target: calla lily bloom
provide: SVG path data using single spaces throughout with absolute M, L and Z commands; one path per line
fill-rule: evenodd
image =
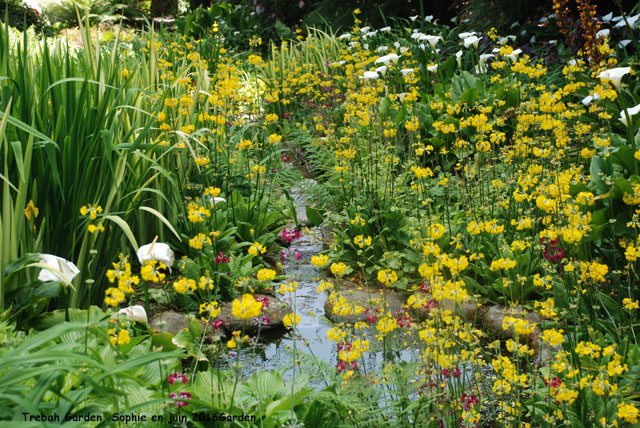
M 518 61 L 517 60 L 517 58 L 522 52 L 522 50 L 520 49 L 516 49 L 511 52 L 511 53 L 507 55 L 508 58 L 514 62 Z
M 373 71 L 365 71 L 363 75 L 364 76 L 359 76 L 360 79 L 369 80 L 375 80 L 379 77 L 377 72 Z
M 118 316 L 122 316 L 125 318 L 138 322 L 146 324 L 148 323 L 148 320 L 146 312 L 143 306 L 139 305 L 135 305 L 122 309 L 115 314 L 114 313 L 114 317 Z
M 433 49 L 435 47 L 442 38 L 441 36 L 431 35 L 423 35 L 417 40 L 422 41 L 427 41 Z
M 456 60 L 459 68 L 460 66 L 461 68 L 461 58 L 463 54 L 463 52 L 464 51 L 460 50 L 456 52 L 455 57 L 456 55 Z
M 375 64 L 380 64 L 389 65 L 390 62 L 397 62 L 400 57 L 400 56 L 394 53 L 392 53 L 384 56 L 382 56 L 375 60 Z
M 630 118 L 635 115 L 639 113 L 640 113 L 640 104 L 637 105 L 631 108 L 626 109 L 626 111 L 629 117 Z M 625 110 L 624 110 L 620 112 L 620 116 L 619 120 L 626 126 L 628 126 L 627 121 L 627 117 L 625 114 Z
M 437 72 L 438 68 L 438 64 L 434 64 L 434 65 L 427 66 L 427 70 L 431 72 Z
M 631 17 L 627 17 L 626 20 L 632 29 L 636 27 L 636 24 L 640 18 L 640 14 Z M 627 26 L 624 20 L 624 19 L 622 19 L 613 27 L 615 28 L 619 28 Z
M 631 67 L 619 67 L 615 68 L 601 72 L 598 76 L 600 79 L 604 79 L 611 80 L 613 85 L 619 90 L 621 82 L 623 76 L 631 72 Z
M 47 265 L 40 272 L 37 279 L 44 282 L 51 281 L 60 282 L 68 286 L 71 282 L 80 272 L 75 264 L 60 257 L 49 254 L 39 254 L 40 263 Z
M 465 48 L 469 48 L 470 46 L 474 46 L 476 49 L 478 46 L 478 44 L 480 40 L 481 39 L 474 35 L 464 39 L 463 42 Z
M 142 265 L 152 260 L 156 260 L 165 264 L 169 269 L 173 265 L 175 258 L 174 254 L 168 244 L 154 241 L 151 243 L 140 247 L 137 252 L 138 259 Z
M 463 32 L 458 35 L 461 40 L 463 40 L 470 37 L 475 36 L 476 36 L 476 33 L 474 32 Z
M 221 197 L 212 197 L 214 198 L 209 198 L 210 204 L 216 206 L 214 205 L 220 202 L 227 202 L 226 199 L 225 199 Z

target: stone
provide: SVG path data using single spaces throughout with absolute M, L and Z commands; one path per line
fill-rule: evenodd
M 183 314 L 172 311 L 167 311 L 153 317 L 150 324 L 152 328 L 160 332 L 167 332 L 173 335 L 175 335 L 181 330 L 188 328 L 188 318 Z
M 456 305 L 455 301 L 448 299 L 444 299 L 437 303 L 439 308 L 450 311 L 455 315 L 469 322 L 474 322 L 479 315 L 479 305 L 474 301 L 469 301 Z M 429 312 L 426 308 L 414 309 L 410 310 L 411 315 L 418 319 L 420 321 L 424 321 L 427 317 Z
M 536 312 L 528 312 L 518 306 L 507 309 L 504 306 L 496 305 L 489 308 L 481 319 L 483 327 L 504 338 L 510 338 L 514 337 L 513 331 L 505 331 L 502 326 L 505 317 L 510 316 L 519 319 L 527 320 L 528 322 L 537 324 L 532 333 L 523 338 L 531 347 L 535 351 L 533 361 L 534 365 L 539 366 L 543 365 L 552 359 L 554 354 L 563 348 L 560 346 L 552 347 L 541 340 L 542 331 L 539 325 L 544 319 Z
M 335 290 L 339 291 L 351 307 L 360 306 L 366 310 L 357 314 L 341 315 L 334 313 L 332 303 L 327 299 L 324 305 L 325 313 L 326 317 L 333 322 L 343 322 L 348 323 L 365 322 L 368 315 L 379 316 L 383 311 L 377 313 L 375 309 L 381 309 L 381 302 L 385 303 L 386 307 L 384 313 L 390 312 L 394 315 L 398 315 L 404 312 L 404 306 L 406 303 L 406 298 L 398 292 L 390 289 L 379 289 L 369 288 L 341 279 L 334 279 Z
M 235 318 L 232 313 L 232 302 L 226 302 L 222 304 L 220 315 L 216 318 L 224 321 L 224 328 L 226 332 L 241 331 L 244 329 L 245 334 L 253 335 L 257 334 L 259 328 L 261 333 L 284 328 L 283 319 L 286 315 L 292 312 L 288 305 L 273 296 L 258 294 L 253 295 L 258 300 L 267 299 L 268 303 L 267 307 L 263 304 L 260 316 L 254 319 L 250 319 L 244 320 Z
M 323 225 L 320 229 L 322 237 L 322 242 L 323 250 L 325 250 L 329 249 L 333 246 L 334 242 L 333 233 L 333 229 L 331 226 L 327 225 Z

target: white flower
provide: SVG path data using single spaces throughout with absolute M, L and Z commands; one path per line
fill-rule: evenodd
M 399 51 L 401 54 L 406 52 L 410 50 L 408 49 L 410 48 L 403 46 L 399 48 Z
M 425 21 L 430 23 L 431 22 L 432 22 L 434 17 L 433 15 L 429 15 L 425 17 Z
M 375 64 L 382 64 L 387 65 L 391 62 L 397 62 L 397 61 L 400 57 L 400 56 L 394 53 L 392 53 L 387 55 L 379 57 L 379 58 L 375 60 Z
M 148 323 L 148 320 L 146 312 L 143 306 L 137 305 L 121 309 L 111 318 L 122 316 L 125 318 L 138 322 L 146 324 Z
M 363 27 L 359 30 L 363 33 L 365 33 L 369 31 L 371 27 L 370 26 L 367 26 Z
M 381 46 L 376 49 L 376 52 L 383 52 L 389 49 L 389 47 L 385 45 Z
M 522 53 L 522 50 L 520 49 L 516 49 L 506 56 L 514 62 L 518 61 L 517 60 L 518 55 Z
M 367 38 L 375 36 L 377 34 L 378 30 L 374 30 L 376 31 L 373 31 L 366 33 L 366 36 Z
M 629 117 L 630 118 L 640 112 L 640 104 L 637 105 L 631 108 L 626 109 L 626 111 Z M 619 120 L 626 126 L 627 126 L 627 119 L 624 110 L 620 112 L 620 116 Z
M 440 40 L 442 40 L 442 36 L 430 35 L 424 35 L 419 38 L 419 41 L 427 41 L 433 49 L 434 48 Z
M 168 268 L 172 267 L 175 259 L 174 254 L 168 244 L 153 241 L 152 243 L 140 247 L 137 252 L 137 256 L 141 264 L 143 265 L 147 262 L 154 260 L 164 263 Z
M 425 34 L 415 31 L 411 36 L 412 39 L 417 40 L 421 37 L 427 36 Z
M 610 22 L 613 16 L 612 12 L 611 12 L 606 15 L 603 16 L 602 19 L 603 22 Z
M 399 97 L 400 102 L 404 102 L 403 101 L 407 94 L 408 93 L 404 92 L 398 94 L 398 99 Z
M 415 21 L 419 16 L 420 15 L 416 15 L 415 16 L 411 16 L 408 18 L 412 21 Z
M 427 70 L 431 72 L 436 72 L 438 69 L 438 64 L 433 65 L 427 66 Z
M 596 38 L 604 38 L 609 37 L 610 31 L 609 29 L 602 29 L 596 33 Z
M 479 57 L 479 61 L 481 66 L 484 68 L 484 66 L 487 60 L 495 57 L 495 55 L 493 54 L 481 54 Z
M 383 65 L 379 67 L 374 70 L 381 75 L 384 75 L 386 72 L 388 68 L 386 65 Z
M 350 39 L 351 38 L 351 34 L 349 33 L 345 33 L 341 35 L 337 38 L 340 40 L 346 39 Z
M 463 54 L 462 50 L 460 50 L 456 52 L 455 57 L 456 55 L 456 60 L 459 67 L 461 67 L 461 58 Z
M 412 74 L 414 73 L 414 69 L 412 68 L 407 68 L 405 69 L 401 69 L 400 71 L 404 77 L 405 76 L 408 74 Z
M 626 20 L 628 23 L 630 28 L 634 28 L 640 17 L 640 14 L 631 17 L 627 17 Z M 618 28 L 626 26 L 625 20 L 621 20 L 621 21 L 617 23 L 614 27 L 614 28 Z
M 618 46 L 622 48 L 626 48 L 626 46 L 632 41 L 629 39 L 624 39 L 619 42 Z
M 384 32 L 388 32 L 392 29 L 391 28 L 390 26 L 385 26 L 387 27 L 383 27 L 378 31 Z
M 474 32 L 463 32 L 458 35 L 461 40 L 463 40 L 469 37 L 474 36 L 477 34 Z
M 615 68 L 601 72 L 598 76 L 601 79 L 606 79 L 611 80 L 616 89 L 619 89 L 621 82 L 622 77 L 627 74 L 631 72 L 631 67 L 619 67 Z
M 47 267 L 43 267 L 40 272 L 37 279 L 44 282 L 51 281 L 60 282 L 68 286 L 74 278 L 78 275 L 80 271 L 75 264 L 60 257 L 49 254 L 39 254 L 40 263 L 44 264 Z
M 210 204 L 214 206 L 218 203 L 221 202 L 225 202 L 226 204 L 226 200 L 224 198 L 220 197 L 210 197 L 209 200 Z
M 365 71 L 363 75 L 364 76 L 359 76 L 360 79 L 369 80 L 374 80 L 378 79 L 378 73 L 374 71 Z
M 474 35 L 466 38 L 463 41 L 465 49 L 473 45 L 476 49 L 478 46 L 478 44 L 480 40 L 481 39 Z
M 581 101 L 584 106 L 586 106 L 588 105 L 594 100 L 600 99 L 600 96 L 596 93 L 595 92 L 586 97 Z

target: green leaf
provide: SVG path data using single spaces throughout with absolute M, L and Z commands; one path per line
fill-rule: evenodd
M 310 206 L 306 206 L 306 213 L 307 217 L 311 223 L 317 226 L 321 226 L 324 221 L 323 217 L 323 213 L 318 209 Z

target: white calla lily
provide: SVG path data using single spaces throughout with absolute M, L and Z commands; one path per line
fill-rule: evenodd
M 139 305 L 135 305 L 122 309 L 112 316 L 112 318 L 119 317 L 121 316 L 128 319 L 141 323 L 148 324 L 148 320 L 146 312 L 143 306 Z
M 375 64 L 380 64 L 389 65 L 390 62 L 397 62 L 400 57 L 400 56 L 394 53 L 393 53 L 386 55 L 382 56 L 375 60 Z
M 472 36 L 474 36 L 477 34 L 474 32 L 464 32 L 462 33 L 461 33 L 457 36 L 462 40 L 463 40 Z
M 373 71 L 365 71 L 363 75 L 358 77 L 361 79 L 366 80 L 375 80 L 379 77 L 377 72 Z
M 629 118 L 639 113 L 640 113 L 640 104 L 637 105 L 631 108 L 626 109 Z M 619 120 L 626 126 L 628 126 L 627 121 L 627 115 L 625 114 L 625 110 L 624 110 L 620 112 L 620 115 Z
M 506 56 L 512 61 L 515 62 L 517 61 L 517 57 L 522 53 L 522 50 L 520 49 L 516 49 Z
M 612 69 L 601 72 L 598 76 L 598 78 L 603 79 L 611 80 L 612 84 L 618 89 L 620 88 L 622 77 L 627 74 L 631 73 L 631 67 L 618 67 Z
M 438 69 L 438 64 L 434 64 L 426 67 L 428 71 L 436 73 Z
M 627 23 L 625 23 L 624 19 L 621 19 L 614 27 L 614 28 L 618 28 L 625 27 L 628 23 L 630 28 L 633 29 L 635 28 L 637 23 L 640 18 L 640 14 L 634 16 L 626 18 Z
M 456 55 L 456 60 L 459 68 L 460 66 L 461 68 L 461 58 L 463 54 L 463 52 L 464 51 L 460 50 L 456 52 L 455 57 Z
M 417 40 L 422 41 L 427 41 L 433 49 L 435 47 L 442 38 L 441 36 L 431 35 L 423 35 L 422 37 Z
M 149 261 L 156 260 L 165 264 L 169 268 L 171 268 L 174 262 L 175 258 L 174 254 L 168 244 L 159 242 L 155 240 L 151 243 L 140 247 L 137 252 L 138 261 L 143 265 Z
M 481 39 L 474 35 L 475 36 L 471 36 L 464 39 L 463 42 L 465 48 L 470 48 L 468 47 L 472 46 L 476 48 L 478 47 L 479 42 Z
M 51 281 L 60 282 L 66 285 L 70 285 L 72 281 L 80 272 L 75 264 L 60 257 L 49 254 L 39 254 L 40 264 L 42 267 L 37 279 L 44 282 Z

